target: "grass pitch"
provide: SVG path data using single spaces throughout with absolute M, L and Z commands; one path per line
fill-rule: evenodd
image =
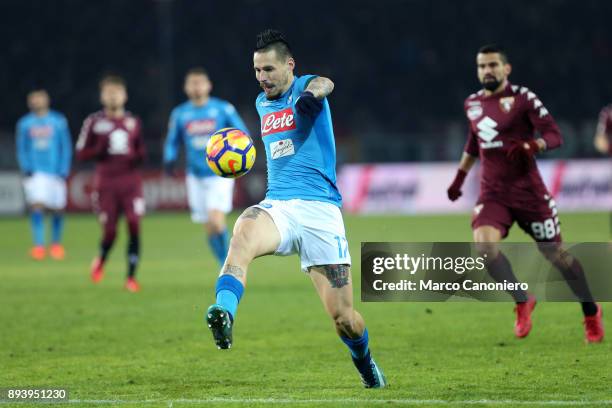
M 446 406 L 595 406 L 612 405 L 612 340 L 609 336 L 602 345 L 584 345 L 579 305 L 568 303 L 540 303 L 534 314 L 534 327 L 528 339 L 515 340 L 512 333 L 512 303 L 404 303 L 366 304 L 359 302 L 359 241 L 470 241 L 471 235 L 468 216 L 394 217 L 345 217 L 354 267 L 356 308 L 364 315 L 370 332 L 372 353 L 383 368 L 392 387 L 382 390 L 363 390 L 344 345 L 338 340 L 307 276 L 300 272 L 297 257 L 267 257 L 256 260 L 249 271 L 249 283 L 237 314 L 232 350 L 217 351 L 202 316 L 213 299 L 217 268 L 199 226 L 191 224 L 186 214 L 148 216 L 143 223 L 143 260 L 138 274 L 144 290 L 134 295 L 122 290 L 125 268 L 125 226 L 112 253 L 104 281 L 95 287 L 89 280 L 89 264 L 97 248 L 99 230 L 93 216 L 71 216 L 67 219 L 65 244 L 69 255 L 64 262 L 45 261 L 38 263 L 28 260 L 29 228 L 26 218 L 0 219 L 0 387 L 67 387 L 72 405 L 172 407 L 195 406 Z M 568 241 L 608 241 L 608 214 L 562 214 L 564 238 Z M 509 237 L 516 242 L 529 240 L 516 226 Z M 606 303 L 604 316 L 608 330 L 612 330 L 611 309 Z

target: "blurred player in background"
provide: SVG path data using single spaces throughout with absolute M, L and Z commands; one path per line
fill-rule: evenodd
M 328 313 L 334 322 L 337 333 L 350 350 L 352 358 L 367 388 L 381 388 L 387 385 L 384 375 L 372 358 L 368 346 L 368 333 L 363 318 L 353 307 L 353 292 L 350 268 L 351 262 L 341 212 L 341 196 L 336 185 L 336 171 L 335 144 L 329 105 L 326 97 L 332 92 L 334 85 L 329 79 L 312 75 L 294 76 L 295 63 L 288 44 L 280 32 L 269 29 L 259 34 L 254 55 L 254 68 L 257 79 L 263 91 L 256 99 L 256 107 L 261 119 L 261 134 L 265 146 L 268 171 L 268 186 L 266 199 L 259 204 L 245 210 L 236 222 L 227 259 L 222 269 L 216 285 L 216 303 L 209 307 L 206 318 L 217 346 L 226 349 L 232 346 L 232 326 L 235 320 L 237 307 L 245 287 L 248 268 L 253 259 L 265 255 L 287 255 L 298 253 L 301 261 L 301 269 L 309 275 Z
M 596 132 L 594 140 L 594 144 L 596 149 L 601 153 L 607 155 L 612 155 L 612 147 L 611 143 L 612 135 L 612 104 L 603 108 L 600 113 Z
M 464 103 L 469 127 L 468 138 L 456 177 L 447 191 L 449 199 L 453 201 L 461 196 L 461 187 L 468 172 L 479 156 L 482 165 L 481 192 L 473 213 L 472 224 L 474 240 L 482 252 L 488 255 L 488 271 L 496 281 L 517 282 L 509 261 L 495 244 L 506 237 L 514 221 L 538 243 L 557 243 L 557 245 L 543 244 L 537 246 L 543 254 L 561 273 L 577 298 L 581 300 L 587 342 L 600 342 L 604 335 L 601 306 L 594 303 L 580 263 L 562 250 L 560 226 L 555 202 L 545 186 L 536 165 L 535 155 L 545 150 L 555 149 L 561 145 L 562 139 L 558 126 L 539 98 L 528 88 L 508 83 L 508 79 L 511 69 L 506 53 L 495 45 L 481 47 L 477 55 L 477 73 L 483 89 L 467 98 Z M 521 290 L 510 292 L 516 303 L 515 335 L 520 338 L 527 336 L 532 328 L 531 314 L 536 304 L 536 298 Z M 540 134 L 540 138 L 534 137 L 536 129 Z
M 610 156 L 612 153 L 612 147 L 611 143 L 612 137 L 612 104 L 603 108 L 600 113 L 594 141 L 595 148 L 602 154 Z M 612 214 L 611 212 L 609 225 L 610 227 L 610 237 L 612 240 Z
M 30 209 L 30 219 L 34 245 L 29 253 L 34 260 L 42 260 L 46 257 L 44 218 L 44 211 L 48 210 L 51 214 L 51 243 L 49 247 L 49 253 L 53 259 L 61 260 L 65 258 L 65 250 L 61 243 L 64 225 L 64 217 L 63 213 L 66 203 L 66 180 L 69 174 L 72 156 L 72 142 L 66 118 L 60 113 L 50 109 L 50 99 L 46 89 L 33 89 L 27 96 L 27 102 L 30 112 L 18 121 L 16 129 L 16 136 L 17 156 L 20 168 L 24 178 L 24 187 L 26 199 Z
M 140 287 L 135 278 L 140 255 L 140 217 L 144 214 L 145 206 L 142 191 L 142 182 L 140 168 L 145 156 L 145 149 L 140 119 L 124 109 L 127 99 L 127 88 L 123 78 L 116 76 L 105 76 L 100 83 L 100 99 L 104 110 L 89 115 L 84 122 L 79 137 L 76 148 L 78 160 L 96 160 L 93 200 L 103 232 L 99 253 L 93 260 L 91 268 L 91 278 L 95 284 L 103 278 L 104 266 L 115 239 L 118 219 L 121 214 L 125 216 L 128 225 L 129 237 L 127 252 L 128 259 L 126 289 L 132 292 L 138 291 Z
M 236 110 L 229 102 L 210 96 L 212 84 L 205 69 L 199 67 L 190 69 L 185 76 L 184 90 L 189 100 L 176 107 L 171 114 L 164 150 L 164 168 L 167 175 L 173 175 L 181 144 L 185 146 L 187 171 L 186 182 L 192 222 L 204 223 L 210 247 L 219 264 L 223 264 L 227 255 L 229 240 L 226 222 L 226 214 L 232 210 L 234 180 L 216 176 L 206 163 L 206 148 L 210 135 L 220 128 L 231 127 L 238 128 L 248 133 L 245 125 Z

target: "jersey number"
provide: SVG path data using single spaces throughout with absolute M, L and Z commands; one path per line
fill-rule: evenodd
M 348 243 L 345 237 L 337 236 L 335 236 L 336 242 L 337 240 L 338 248 L 339 258 L 346 258 L 348 250 Z
M 129 146 L 128 139 L 129 135 L 125 130 L 121 129 L 115 129 L 109 136 L 109 144 L 108 153 L 116 155 L 123 154 L 128 154 L 129 150 Z
M 538 240 L 546 239 L 550 239 L 554 238 L 557 233 L 557 229 L 554 221 L 551 217 L 543 222 L 531 222 L 531 229 L 535 238 Z

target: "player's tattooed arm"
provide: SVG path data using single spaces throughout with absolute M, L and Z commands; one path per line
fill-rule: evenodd
M 244 278 L 245 274 L 245 272 L 238 266 L 227 264 L 222 268 L 221 275 L 231 275 L 239 279 Z
M 325 275 L 328 280 L 333 288 L 341 288 L 349 284 L 350 280 L 350 266 L 345 264 L 337 264 L 335 265 L 326 265 L 322 266 Z
M 329 95 L 333 91 L 334 87 L 334 83 L 330 79 L 323 77 L 316 77 L 309 82 L 308 85 L 304 91 L 310 92 L 318 99 L 322 99 Z
M 260 214 L 264 212 L 262 209 L 255 207 L 249 207 L 241 214 L 240 218 L 246 218 L 255 220 L 256 219 L 260 216 Z

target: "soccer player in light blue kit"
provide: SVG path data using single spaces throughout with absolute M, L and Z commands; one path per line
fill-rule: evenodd
M 264 91 L 257 97 L 256 107 L 261 119 L 261 135 L 265 146 L 268 171 L 268 190 L 264 201 L 244 211 L 235 224 L 228 256 L 217 281 L 216 290 L 216 302 L 207 310 L 206 319 L 218 349 L 226 349 L 232 346 L 232 327 L 235 321 L 237 306 L 245 288 L 248 267 L 252 260 L 263 255 L 289 255 L 297 253 L 300 257 L 301 269 L 309 275 L 328 313 L 334 322 L 337 334 L 348 347 L 366 388 L 381 388 L 387 385 L 384 375 L 371 356 L 368 345 L 368 333 L 363 318 L 353 307 L 353 293 L 350 269 L 351 262 L 340 208 L 341 196 L 336 185 L 335 164 L 335 144 L 329 105 L 326 97 L 332 92 L 334 85 L 329 79 L 312 75 L 293 76 L 295 64 L 288 43 L 279 31 L 267 30 L 259 34 L 254 55 L 254 68 L 257 80 Z
M 27 101 L 30 112 L 18 120 L 16 128 L 16 140 L 17 156 L 20 169 L 24 177 L 24 186 L 26 201 L 30 209 L 30 219 L 34 245 L 30 251 L 31 257 L 36 260 L 43 260 L 46 256 L 44 218 L 45 209 L 51 212 L 51 243 L 49 247 L 49 253 L 52 258 L 59 260 L 64 258 L 65 252 L 62 242 L 64 219 L 63 211 L 66 204 L 66 179 L 69 174 L 72 155 L 71 138 L 66 118 L 60 113 L 50 109 L 50 97 L 45 89 L 34 89 L 27 95 Z
M 210 96 L 212 85 L 206 71 L 200 67 L 190 69 L 185 76 L 184 90 L 189 100 L 176 107 L 171 114 L 164 150 L 164 167 L 167 174 L 172 175 L 181 145 L 185 145 L 187 172 L 186 183 L 192 221 L 196 223 L 204 223 L 210 247 L 218 262 L 222 265 L 227 255 L 229 240 L 226 223 L 226 214 L 232 210 L 234 180 L 222 178 L 215 175 L 206 163 L 206 148 L 210 135 L 220 128 L 233 127 L 248 132 L 244 123 L 235 109 L 229 102 Z

